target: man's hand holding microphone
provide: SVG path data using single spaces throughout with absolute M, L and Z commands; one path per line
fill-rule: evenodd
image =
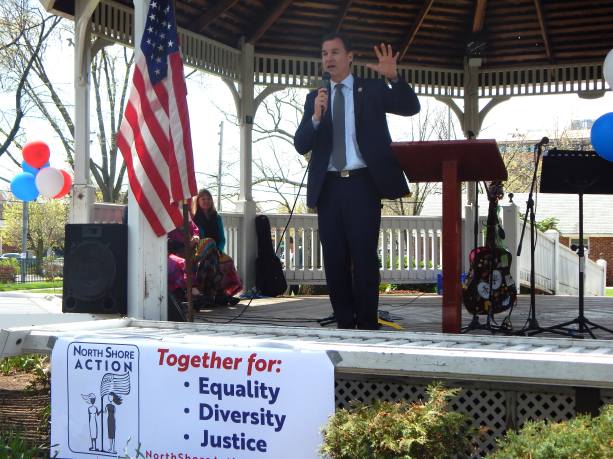
M 329 72 L 324 72 L 322 75 L 322 82 L 314 102 L 314 107 L 313 122 L 319 123 L 323 117 L 327 109 L 329 97 L 328 96 L 328 86 L 330 82 L 331 77 Z

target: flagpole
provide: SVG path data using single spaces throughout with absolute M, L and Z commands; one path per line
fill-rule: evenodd
M 100 412 L 101 418 L 101 451 L 104 451 L 104 403 L 103 404 L 104 395 L 101 395 L 101 414 Z
M 192 263 L 193 249 L 191 245 L 191 236 L 188 228 L 189 220 L 187 199 L 183 203 L 183 232 L 185 243 L 185 260 L 186 282 L 186 292 L 188 307 L 188 321 L 193 323 L 193 309 L 192 286 Z

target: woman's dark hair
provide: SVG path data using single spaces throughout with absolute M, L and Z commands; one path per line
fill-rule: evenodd
M 338 39 L 342 42 L 344 47 L 347 52 L 353 51 L 353 45 L 351 39 L 347 36 L 341 33 L 337 32 L 333 32 L 327 34 L 323 36 L 320 42 L 320 48 L 322 48 L 324 42 L 336 39 Z
M 206 216 L 209 219 L 217 216 L 217 212 L 214 201 L 211 194 L 209 190 L 203 188 L 199 190 L 199 191 L 194 202 L 193 213 L 194 216 L 198 214 L 202 214 L 203 212 L 199 205 L 198 201 L 199 197 L 208 196 L 211 201 L 211 206 Z
M 122 398 L 118 395 L 113 392 L 110 392 L 109 395 L 114 403 L 119 406 L 122 402 Z

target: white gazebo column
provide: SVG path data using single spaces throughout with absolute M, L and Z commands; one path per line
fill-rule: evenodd
M 481 62 L 481 58 L 467 58 L 464 67 L 464 113 L 462 125 L 462 129 L 463 133 L 466 138 L 477 138 L 480 131 L 482 119 L 479 112 L 478 83 L 478 73 Z M 477 191 L 476 182 L 468 182 L 467 187 L 467 204 L 472 205 L 476 202 L 476 195 Z
M 133 318 L 155 320 L 167 320 L 167 237 L 156 237 L 130 190 L 128 202 L 128 315 Z M 148 8 L 149 0 L 134 0 L 134 40 L 135 48 L 139 46 L 143 32 Z
M 490 99 L 486 105 L 480 110 L 479 107 L 479 84 L 478 80 L 479 72 L 482 62 L 482 58 L 466 58 L 464 65 L 464 110 L 462 111 L 451 97 L 434 97 L 449 106 L 454 112 L 460 122 L 463 134 L 467 138 L 478 138 L 485 117 L 490 110 L 500 103 L 510 99 L 510 96 L 496 96 Z M 467 199 L 467 204 L 472 205 L 476 202 L 476 182 L 468 182 Z
M 255 228 L 256 206 L 252 194 L 252 133 L 256 107 L 254 96 L 254 48 L 252 43 L 243 43 L 241 47 L 241 70 L 239 88 L 239 100 L 236 99 L 240 130 L 240 184 L 239 199 L 236 205 L 236 211 L 243 214 L 239 237 L 239 264 L 238 269 L 242 278 L 244 289 L 248 290 L 255 286 L 255 262 L 257 254 L 257 244 Z
M 74 71 L 75 104 L 74 119 L 74 182 L 72 187 L 71 202 L 70 223 L 89 223 L 92 219 L 92 211 L 95 200 L 95 188 L 91 185 L 89 168 L 90 160 L 90 106 L 89 102 L 90 94 L 90 80 L 91 46 L 90 23 L 91 17 L 100 0 L 75 0 L 75 38 Z

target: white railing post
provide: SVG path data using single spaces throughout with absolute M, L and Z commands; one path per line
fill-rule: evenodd
M 519 286 L 521 281 L 520 276 L 520 261 L 516 255 L 519 242 L 519 238 L 521 233 L 521 222 L 518 211 L 518 207 L 515 203 L 511 203 L 510 205 L 502 207 L 503 211 L 503 225 L 506 237 L 505 240 L 507 247 L 513 258 L 513 262 L 510 271 L 519 292 Z M 529 243 L 527 245 L 529 248 Z
M 462 223 L 463 227 L 462 236 L 462 272 L 467 273 L 469 269 L 469 255 L 474 246 L 474 209 L 472 205 L 467 205 L 465 208 L 465 215 Z
M 606 280 L 607 272 L 607 261 L 601 257 L 596 262 L 602 269 L 602 274 L 601 291 L 598 295 L 604 296 L 606 293 L 606 284 L 607 278 Z
M 553 229 L 550 229 L 545 232 L 545 234 L 553 243 L 553 259 L 551 260 L 552 264 L 552 287 L 554 293 L 558 295 L 559 289 L 559 275 L 560 263 L 559 234 L 557 230 Z

